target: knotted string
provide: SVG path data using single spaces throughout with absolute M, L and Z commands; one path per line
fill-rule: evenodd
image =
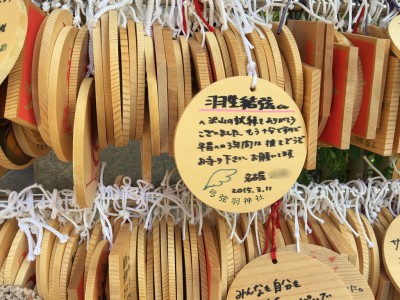
M 271 233 L 271 258 L 273 263 L 276 264 L 277 262 L 276 236 L 276 228 L 280 229 L 279 216 L 279 208 L 281 204 L 282 200 L 278 200 L 278 201 L 271 205 L 271 212 L 268 218 L 266 226 L 266 245 L 263 252 L 263 255 L 266 254 L 269 248 L 269 239 Z M 271 226 L 272 228 L 272 232 L 270 232 L 271 230 Z

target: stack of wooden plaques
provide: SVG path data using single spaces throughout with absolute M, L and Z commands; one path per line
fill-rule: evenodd
M 125 28 L 118 25 L 118 12 L 111 11 L 103 15 L 92 30 L 94 79 L 92 100 L 89 106 L 93 139 L 89 144 L 81 145 L 76 135 L 85 117 L 85 110 L 78 110 L 79 95 L 87 74 L 89 33 L 88 26 L 73 27 L 73 15 L 67 10 L 55 9 L 47 16 L 31 3 L 18 0 L 23 9 L 27 8 L 28 30 L 18 41 L 24 40 L 18 59 L 7 58 L 8 66 L 12 63 L 8 77 L 0 80 L 0 102 L 6 105 L 0 112 L 0 116 L 6 120 L 1 130 L 6 137 L 0 152 L 0 166 L 9 169 L 22 169 L 31 164 L 34 158 L 46 155 L 52 147 L 59 160 L 78 163 L 84 159 L 72 148 L 86 148 L 95 143 L 94 149 L 102 149 L 111 144 L 121 148 L 133 140 L 142 141 L 143 179 L 151 181 L 151 157 L 163 153 L 174 154 L 174 134 L 179 118 L 195 93 L 216 81 L 233 76 L 246 75 L 247 59 L 245 48 L 238 29 L 230 22 L 228 30 L 204 33 L 205 47 L 201 47 L 203 37 L 199 32 L 190 37 L 180 36 L 173 38 L 170 29 L 157 24 L 152 26 L 152 36 L 145 36 L 142 24 L 129 19 Z M 257 25 L 256 29 L 245 37 L 254 46 L 251 51 L 259 77 L 268 80 L 282 88 L 291 96 L 303 113 L 308 132 L 308 155 L 304 168 L 315 169 L 317 145 L 349 149 L 350 143 L 379 154 L 388 156 L 400 152 L 400 136 L 398 112 L 400 92 L 398 88 L 400 79 L 399 53 L 396 29 L 372 31 L 369 37 L 355 34 L 342 34 L 334 30 L 333 26 L 318 22 L 290 20 L 278 35 L 278 24 L 273 24 L 271 29 L 266 25 Z M 17 149 L 11 154 L 9 148 Z
M 175 223 L 172 217 L 156 218 L 149 231 L 145 229 L 144 223 L 135 218 L 124 223 L 121 218 L 110 218 L 113 228 L 113 244 L 103 238 L 101 222 L 97 223 L 92 230 L 88 241 L 81 240 L 71 223 L 61 224 L 54 220 L 49 221 L 48 225 L 70 236 L 67 243 L 62 243 L 49 231 L 44 232 L 40 255 L 33 261 L 28 260 L 28 242 L 24 232 L 18 229 L 17 220 L 9 219 L 0 228 L 0 267 L 0 283 L 19 285 L 35 289 L 39 295 L 45 299 L 158 299 L 235 299 L 243 284 L 243 273 L 255 264 L 260 266 L 265 263 L 271 267 L 260 270 L 252 269 L 250 283 L 259 284 L 268 281 L 269 276 L 278 276 L 279 272 L 294 271 L 290 279 L 296 279 L 305 286 L 309 275 L 315 279 L 314 291 L 322 292 L 329 276 L 336 278 L 330 287 L 346 287 L 341 290 L 343 299 L 399 299 L 397 274 L 389 264 L 393 258 L 388 258 L 388 247 L 397 246 L 392 242 L 398 235 L 392 228 L 389 238 L 383 236 L 394 218 L 386 207 L 378 214 L 378 221 L 371 226 L 366 217 L 360 213 L 361 224 L 354 210 L 347 210 L 347 221 L 359 236 L 355 236 L 345 225 L 339 222 L 334 213 L 317 215 L 325 222 L 321 223 L 313 218 L 308 218 L 308 227 L 312 229 L 312 234 L 307 235 L 303 219 L 299 218 L 299 236 L 301 256 L 296 251 L 295 220 L 280 215 L 280 226 L 275 228 L 275 239 L 277 247 L 277 265 L 272 264 L 269 254 L 259 258 L 266 245 L 266 238 L 272 243 L 272 236 L 266 236 L 266 226 L 259 220 L 248 227 L 250 221 L 247 214 L 239 214 L 234 231 L 240 240 L 248 230 L 246 239 L 242 242 L 230 237 L 232 231 L 224 218 L 217 214 L 204 218 L 200 233 L 198 225 Z M 330 274 L 322 276 L 321 282 L 315 280 L 317 269 Z M 257 288 L 252 286 L 244 291 L 250 297 Z M 390 266 L 385 269 L 381 265 L 381 260 Z M 366 236 L 374 243 L 369 247 Z M 385 247 L 383 256 L 379 249 Z M 273 293 L 273 278 L 270 286 Z M 296 269 L 305 275 L 298 275 Z M 260 281 L 261 272 L 265 278 Z M 295 269 L 298 263 L 303 266 Z

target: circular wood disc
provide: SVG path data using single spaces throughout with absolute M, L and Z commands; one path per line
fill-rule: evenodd
M 107 139 L 106 118 L 105 95 L 104 89 L 103 66 L 102 43 L 102 37 L 101 24 L 99 21 L 93 29 L 93 44 L 95 75 L 96 108 L 97 123 L 99 139 L 99 145 L 101 149 L 107 148 Z M 76 102 L 75 104 L 75 109 L 76 111 Z M 75 112 L 74 113 L 74 119 L 75 117 Z
M 391 280 L 392 284 L 393 284 L 397 291 L 400 291 L 400 282 L 399 278 L 400 270 L 400 263 L 399 265 L 400 257 L 399 253 L 400 251 L 399 247 L 400 241 L 399 233 L 400 223 L 400 219 L 398 216 L 390 225 L 387 230 L 383 242 L 382 251 L 383 249 L 383 260 L 384 264 L 387 274 Z
M 130 120 L 131 98 L 130 75 L 130 58 L 128 36 L 127 29 L 123 28 L 119 28 L 120 55 L 121 74 L 122 100 L 122 122 L 123 142 L 123 146 L 128 146 L 129 141 L 130 137 Z
M 269 74 L 267 60 L 263 45 L 262 44 L 260 37 L 257 31 L 253 30 L 252 32 L 246 35 L 250 42 L 254 47 L 254 53 L 257 65 L 259 72 L 259 77 L 265 79 L 265 80 L 269 80 Z
M 52 253 L 56 237 L 54 234 L 46 230 L 43 235 L 41 250 L 41 252 L 36 261 L 36 273 L 37 283 L 40 287 L 40 296 L 44 298 L 44 299 L 48 299 L 49 295 L 49 278 L 50 260 L 52 256 Z M 48 220 L 47 224 L 57 230 L 58 230 L 60 225 L 57 220 Z
M 369 248 L 371 267 L 370 277 L 369 280 L 369 284 L 372 290 L 374 295 L 376 295 L 378 289 L 380 274 L 380 257 L 379 246 L 373 229 L 367 218 L 362 214 L 360 214 L 360 216 L 363 222 L 364 227 L 367 233 L 369 238 L 374 245 L 372 248 Z
M 95 106 L 94 91 L 94 80 L 91 78 L 85 78 L 82 83 L 78 96 L 75 119 L 77 123 L 82 125 L 74 128 L 73 139 L 73 165 L 74 187 L 77 201 L 80 207 L 92 207 L 97 190 L 98 180 L 99 175 L 100 149 L 98 145 L 98 140 L 97 123 L 95 117 L 95 110 L 93 106 Z
M 255 258 L 255 254 L 256 250 L 254 246 L 254 240 L 255 238 L 252 231 L 250 229 L 244 243 L 246 248 L 246 258 L 247 262 L 251 261 Z M 240 214 L 239 216 L 240 224 L 242 232 L 246 232 L 249 225 L 248 215 L 246 214 Z
M 22 50 L 27 32 L 28 20 L 27 10 L 23 0 L 14 0 L 12 1 L 2 1 L 0 4 L 1 17 L 0 32 L 1 39 L 0 50 L 0 84 L 4 81 L 14 66 Z
M 241 35 L 236 27 L 232 22 L 228 22 L 228 25 L 229 27 L 236 39 L 238 44 L 238 48 L 240 55 L 242 58 L 243 67 L 246 69 L 248 62 L 247 56 L 243 40 L 242 39 Z
M 183 255 L 182 234 L 180 226 L 176 226 L 175 229 L 175 245 L 176 245 L 175 249 L 176 273 L 176 288 L 177 292 L 176 299 L 179 300 L 188 299 L 184 297 L 184 286 L 186 281 L 183 265 Z
M 290 73 L 286 61 L 282 54 L 281 58 L 283 69 L 284 76 L 284 80 L 285 92 L 291 97 L 293 97 L 293 92 L 291 80 Z
M 152 149 L 151 140 L 150 123 L 148 113 L 147 111 L 144 117 L 144 125 L 141 142 L 141 159 L 142 175 L 142 179 L 147 182 L 151 183 L 152 181 Z
M 192 268 L 193 290 L 193 299 L 200 299 L 200 280 L 199 273 L 200 269 L 199 262 L 199 255 L 197 241 L 197 230 L 195 225 L 191 224 L 189 224 L 189 232 L 188 230 L 190 240 L 191 252 L 192 264 Z
M 100 222 L 98 222 L 93 229 L 90 236 L 89 244 L 87 248 L 87 250 L 85 262 L 85 267 L 84 276 L 85 284 L 86 286 L 87 279 L 87 275 L 89 271 L 90 263 L 94 252 L 97 246 L 100 242 L 102 239 L 102 226 Z
M 62 270 L 62 264 L 65 251 L 69 241 L 66 243 L 62 243 L 57 239 L 54 244 L 51 261 L 50 263 L 49 280 L 50 285 L 49 286 L 49 299 L 55 299 L 61 293 L 60 288 L 60 279 L 61 273 L 65 270 Z M 75 239 L 70 236 L 75 227 L 70 223 L 68 223 L 61 228 L 60 233 L 68 236 L 73 239 Z
M 244 243 L 239 244 L 238 239 L 234 238 L 232 239 L 234 250 L 235 268 L 235 272 L 234 276 L 236 277 L 237 275 L 243 267 L 247 264 L 246 255 L 246 251 Z M 236 232 L 241 240 L 242 238 L 243 240 L 243 234 L 239 224 L 237 224 L 236 228 Z M 236 256 L 240 256 L 237 259 Z M 238 262 L 236 265 L 236 261 Z M 228 288 L 229 289 L 230 284 Z M 232 282 L 229 283 L 231 284 Z
M 167 223 L 165 219 L 166 218 L 162 218 L 159 224 L 160 228 L 160 236 L 161 264 L 161 268 L 162 290 L 162 294 L 164 299 L 170 299 L 169 290 L 169 285 L 168 252 L 168 234 Z
M 123 147 L 123 140 L 121 102 L 121 90 L 120 67 L 119 54 L 118 19 L 118 11 L 109 11 L 109 32 L 110 70 L 111 90 L 112 108 L 114 128 L 115 147 Z
M 137 86 L 138 80 L 138 68 L 137 51 L 136 28 L 135 24 L 133 20 L 128 20 L 127 24 L 128 34 L 129 55 L 130 77 L 130 131 L 130 139 L 135 139 L 136 131 L 137 119 L 136 121 L 137 115 L 137 110 L 136 106 L 137 104 L 138 90 L 137 92 L 138 84 Z
M 168 93 L 168 128 L 169 132 L 168 143 L 168 152 L 170 156 L 174 156 L 173 148 L 173 144 L 176 126 L 178 121 L 178 69 L 172 37 L 171 30 L 169 29 L 163 29 L 163 35 L 167 67 L 168 87 L 167 91 Z M 150 109 L 151 112 L 151 106 Z
M 225 73 L 227 78 L 232 77 L 233 75 L 231 62 L 227 45 L 223 34 L 220 30 L 216 30 L 215 33 L 221 53 L 224 65 Z
M 48 16 L 46 16 L 43 20 L 40 26 L 36 36 L 32 58 L 32 67 L 31 80 L 32 100 L 32 104 L 36 122 L 38 124 L 40 123 L 40 112 L 38 79 L 39 75 L 39 61 L 40 53 L 44 31 L 46 24 L 47 24 Z M 38 131 L 42 130 L 38 125 Z
M 182 228 L 182 231 L 185 230 L 185 239 L 183 239 L 183 235 L 182 234 L 183 251 L 185 282 L 185 299 L 194 299 L 193 296 L 193 277 L 192 260 L 190 244 L 189 228 L 187 226 L 186 228 Z
M 160 230 L 159 221 L 160 220 L 156 219 L 153 224 L 152 228 L 153 234 L 152 236 L 153 240 L 153 248 L 154 270 L 153 272 L 154 276 L 154 285 L 155 295 L 156 299 L 162 299 L 162 285 L 161 280 L 162 282 L 161 263 L 161 258 L 160 237 Z
M 84 283 L 85 263 L 87 251 L 87 244 L 84 242 L 79 245 L 77 250 L 75 254 L 71 270 L 70 279 L 67 290 L 68 294 L 68 299 L 84 299 Z
M 26 168 L 33 163 L 33 158 L 25 154 L 22 150 L 18 144 L 11 126 L 10 123 L 3 120 L 0 126 L 0 165 L 6 169 L 17 170 L 21 170 Z
M 136 125 L 136 132 L 135 136 L 136 140 L 141 140 L 143 134 L 145 107 L 145 61 L 144 38 L 143 23 L 136 23 L 137 52 L 137 97 L 136 113 L 137 111 L 136 120 L 137 124 Z
M 199 44 L 194 37 L 189 37 L 188 42 L 191 59 L 193 65 L 195 77 L 194 80 L 195 84 L 193 93 L 197 93 L 200 89 L 201 90 L 210 85 L 210 81 L 208 71 L 207 63 L 207 59 L 205 53 Z
M 184 80 L 185 88 L 184 86 L 185 94 L 185 107 L 189 104 L 192 98 L 192 75 L 191 62 L 189 46 L 186 38 L 180 35 L 179 40 L 182 53 L 182 54 L 185 82 Z
M 363 229 L 364 225 L 360 224 L 354 211 L 348 209 L 346 215 L 347 220 L 352 227 L 359 233 L 359 237 L 354 239 L 357 246 L 359 261 L 359 267 L 360 265 L 359 271 L 364 277 L 367 282 L 370 277 L 370 266 L 371 264 L 368 244 L 365 237 L 363 233 Z
M 159 112 L 160 134 L 161 148 L 161 153 L 168 153 L 168 143 L 169 135 L 168 137 L 169 128 L 168 121 L 169 123 L 168 110 L 168 83 L 167 66 L 163 34 L 163 26 L 160 24 L 154 24 L 153 28 L 155 55 L 157 78 L 157 87 L 159 106 L 158 110 Z
M 222 287 L 220 277 L 220 267 L 219 258 L 217 252 L 218 251 L 214 241 L 213 232 L 213 228 L 210 223 L 208 219 L 204 219 L 203 224 L 203 235 L 204 247 L 206 259 L 207 268 L 208 286 L 208 299 L 220 299 L 222 291 Z
M 208 52 L 209 52 L 207 47 L 205 46 L 203 47 L 201 47 L 201 48 L 205 55 L 207 64 L 207 71 L 209 79 L 210 84 L 211 83 L 215 81 L 214 78 L 212 69 L 211 64 L 210 56 Z M 201 46 L 203 39 L 203 35 L 199 32 L 195 32 L 194 35 L 194 37 Z
M 142 222 L 139 226 L 138 234 L 137 253 L 137 261 L 138 283 L 138 289 L 139 299 L 142 300 L 146 300 L 147 298 L 147 290 L 146 286 L 147 282 L 146 261 L 146 252 L 147 254 L 146 247 L 147 244 L 146 239 L 146 230 L 143 223 Z
M 277 41 L 272 30 L 265 25 L 259 25 L 259 28 L 264 34 L 268 43 L 264 43 L 264 48 L 268 61 L 268 65 L 270 69 L 270 77 L 273 78 L 274 71 L 272 67 L 275 67 L 276 83 L 279 87 L 284 88 L 284 77 L 283 68 L 279 46 Z
M 374 296 L 366 280 L 350 262 L 335 252 L 317 245 L 313 245 L 301 244 L 300 252 L 317 260 L 333 271 L 343 282 L 345 284 L 353 299 L 369 299 L 373 300 Z M 285 251 L 296 252 L 296 245 L 290 245 L 279 249 L 281 251 Z
M 147 88 L 147 93 L 149 109 L 150 119 L 150 124 L 152 151 L 153 156 L 159 156 L 161 152 L 160 151 L 160 123 L 159 107 L 157 86 L 157 82 L 155 66 L 154 64 L 155 60 L 153 44 L 152 38 L 148 36 L 144 37 L 145 49 L 146 74 Z
M 226 226 L 226 230 L 224 239 L 225 241 L 226 246 L 227 264 L 227 289 L 229 289 L 230 285 L 231 285 L 235 276 L 235 255 L 232 241 L 230 238 L 231 230 L 229 226 Z M 244 243 L 242 249 L 244 250 L 245 248 Z M 226 222 L 225 219 L 224 222 Z
M 391 49 L 400 60 L 400 16 L 396 16 L 398 17 L 393 18 L 388 27 L 388 36 L 390 37 L 391 41 Z
M 174 222 L 171 217 L 168 217 L 167 224 L 167 233 L 168 255 L 168 287 L 169 291 L 170 299 L 172 299 L 176 297 L 176 282 L 175 275 L 176 277 L 175 247 Z
M 35 285 L 36 281 L 35 265 L 35 261 L 28 261 L 26 256 L 21 265 L 17 275 L 15 279 L 14 284 L 16 286 L 21 286 L 29 289 L 33 289 Z
M 291 79 L 292 86 L 293 90 L 293 99 L 297 104 L 300 110 L 302 107 L 304 92 L 303 93 L 304 88 L 303 75 L 302 64 L 299 51 L 295 40 L 292 34 L 287 26 L 283 25 L 281 34 L 277 34 L 278 27 L 278 23 L 273 23 L 272 28 L 274 32 L 279 45 L 280 50 L 284 57 L 287 64 Z
M 234 76 L 247 76 L 245 66 L 244 59 L 241 52 L 239 42 L 240 44 L 240 40 L 235 37 L 234 33 L 230 30 L 225 30 L 223 33 L 225 40 L 229 53 L 231 64 L 233 75 Z
M 147 250 L 146 261 L 147 271 L 146 269 L 147 275 L 147 299 L 154 299 L 154 292 L 155 294 L 154 287 L 154 267 L 153 246 L 153 239 L 151 231 L 148 236 L 147 243 Z
M 55 9 L 49 16 L 46 23 L 43 35 L 40 51 L 38 70 L 39 103 L 40 111 L 40 122 L 38 123 L 38 127 L 43 139 L 47 145 L 52 146 L 50 137 L 49 128 L 48 111 L 49 87 L 54 84 L 50 84 L 50 74 L 51 70 L 50 68 L 53 55 L 53 51 L 60 31 L 66 26 L 72 26 L 72 15 L 68 10 L 60 9 Z
M 32 142 L 27 136 L 24 131 L 23 127 L 15 123 L 12 124 L 15 137 L 19 146 L 23 152 L 29 156 L 34 157 L 41 157 L 46 155 L 50 150 L 50 148 L 45 144 Z
M 65 248 L 62 261 L 61 268 L 59 283 L 59 293 L 58 295 L 60 299 L 66 300 L 68 299 L 67 295 L 67 291 L 68 285 L 70 281 L 71 271 L 76 252 L 78 248 L 79 236 L 74 233 L 70 236 Z
M 48 120 L 51 125 L 49 132 L 52 146 L 56 155 L 61 161 L 68 162 L 72 161 L 72 149 L 73 127 L 69 119 L 69 100 L 68 96 L 71 60 L 74 44 L 78 31 L 77 27 L 69 26 L 65 26 L 60 32 L 54 47 L 50 68 L 50 77 L 53 83 L 49 85 L 48 94 L 50 100 L 47 105 L 48 113 Z
M 45 144 L 45 143 L 42 138 L 39 132 L 35 130 L 30 129 L 26 127 L 22 127 L 23 131 L 29 141 L 39 144 Z
M 1 243 L 0 252 L 0 265 L 5 268 L 6 261 L 7 259 L 8 253 L 12 245 L 14 239 L 19 229 L 17 220 L 15 219 L 8 219 L 3 225 L 0 231 L 0 239 Z M 3 279 L 4 277 L 4 272 L 3 274 Z
M 178 120 L 179 120 L 185 108 L 185 79 L 183 61 L 182 53 L 179 41 L 177 40 L 173 40 L 173 43 L 175 55 L 177 63 L 178 77 L 177 76 L 178 86 L 178 94 L 177 98 L 178 110 Z
M 110 47 L 109 24 L 109 14 L 107 13 L 101 16 L 101 26 L 100 24 L 101 32 L 102 58 L 102 64 L 103 86 L 104 97 L 105 117 L 106 123 L 107 143 L 113 145 L 115 144 L 114 129 L 113 108 L 113 104 L 111 94 L 111 89 L 110 56 Z
M 4 284 L 14 284 L 15 279 L 20 268 L 25 258 L 28 253 L 28 243 L 26 235 L 23 231 L 19 230 L 15 236 L 12 243 L 10 250 L 7 256 L 5 268 L 4 273 Z
M 259 292 L 264 298 L 295 299 L 325 299 L 329 298 L 346 299 L 353 299 L 342 280 L 331 270 L 320 262 L 306 255 L 300 253 L 284 252 L 278 252 L 278 263 L 274 264 L 271 259 L 270 255 L 265 255 L 255 259 L 244 267 L 235 278 L 228 293 L 227 300 L 234 299 L 243 294 L 245 299 L 259 299 Z M 315 276 L 318 274 L 323 274 L 323 276 Z
M 109 255 L 109 277 L 110 291 L 111 299 L 129 299 L 130 295 L 129 260 L 130 244 L 129 246 L 130 236 L 130 223 L 123 223 L 120 227 L 117 237 Z
M 205 250 L 203 236 L 201 235 L 197 235 L 197 239 L 198 255 L 199 259 L 200 277 L 200 287 L 202 298 L 203 299 L 208 299 L 209 293 L 208 279 L 206 251 Z
M 80 28 L 75 40 L 71 60 L 70 67 L 69 80 L 68 101 L 68 105 L 69 121 L 73 129 L 74 122 L 76 105 L 77 97 L 82 80 L 86 77 L 87 71 L 87 66 L 89 62 L 88 51 L 88 47 L 89 33 L 87 25 L 85 25 Z
M 110 246 L 108 240 L 102 240 L 97 246 L 94 252 L 91 260 L 86 282 L 85 291 L 85 298 L 94 299 L 100 299 L 104 300 L 107 299 L 105 292 L 105 288 L 108 275 L 108 262 L 109 248 Z
M 269 205 L 286 193 L 297 178 L 303 166 L 306 153 L 306 143 L 290 143 L 290 139 L 305 138 L 306 134 L 304 122 L 300 112 L 291 98 L 281 89 L 275 85 L 263 79 L 258 79 L 257 88 L 253 93 L 250 89 L 251 77 L 232 77 L 214 83 L 196 95 L 194 99 L 186 109 L 177 127 L 175 145 L 175 158 L 180 175 L 188 187 L 199 199 L 212 207 L 225 211 L 236 212 L 248 212 L 263 208 Z M 271 118 L 294 117 L 293 122 L 288 127 L 297 129 L 288 129 L 287 134 L 279 133 L 280 128 L 286 124 L 279 124 L 279 128 L 260 122 L 256 127 L 250 130 L 247 124 L 228 125 L 237 117 L 261 119 L 264 114 L 271 114 Z M 256 149 L 234 149 L 231 146 L 233 134 L 235 142 L 253 141 L 253 135 L 260 135 L 254 142 L 255 146 L 264 135 L 273 136 L 274 145 L 265 159 L 258 155 L 264 155 Z M 286 145 L 282 147 L 278 145 L 280 139 L 289 139 L 290 148 Z M 260 169 L 260 162 L 263 162 L 263 170 L 268 170 L 267 174 Z M 225 119 L 219 124 L 222 112 Z M 264 101 L 268 101 L 271 105 L 263 106 Z M 251 108 L 247 105 L 247 101 L 253 103 Z M 255 180 L 248 178 L 255 174 Z M 266 140 L 263 144 L 270 145 Z M 259 179 L 258 172 L 262 175 Z
M 213 75 L 215 81 L 221 80 L 226 78 L 225 72 L 224 65 L 220 48 L 217 40 L 213 32 L 206 32 L 205 35 L 206 43 L 210 59 Z
M 130 274 L 129 279 L 130 277 L 130 294 L 134 300 L 138 300 L 138 294 L 137 273 L 137 252 L 138 230 L 138 220 L 139 219 L 135 218 L 132 221 L 132 228 L 130 236 L 130 253 L 129 257 L 130 265 L 130 271 L 129 269 Z
M 217 218 L 216 222 L 216 226 L 218 237 L 220 256 L 221 278 L 221 289 L 222 287 L 221 299 L 225 299 L 227 294 L 228 278 L 228 265 L 227 250 L 229 246 L 228 243 L 231 242 L 229 238 L 228 240 L 226 235 L 227 231 L 227 225 L 225 220 L 222 216 L 218 215 Z

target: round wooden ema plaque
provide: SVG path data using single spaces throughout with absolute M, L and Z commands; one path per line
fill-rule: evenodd
M 178 125 L 175 138 L 176 163 L 181 176 L 191 191 L 202 201 L 211 207 L 225 211 L 240 213 L 253 211 L 266 207 L 281 198 L 290 188 L 297 178 L 302 169 L 306 154 L 306 130 L 302 116 L 294 101 L 282 89 L 264 79 L 258 79 L 256 90 L 250 91 L 251 77 L 233 77 L 216 82 L 196 95 L 185 111 Z
M 94 81 L 92 78 L 85 78 L 82 82 L 78 96 L 76 111 L 75 122 L 80 125 L 74 127 L 73 140 L 73 164 L 74 186 L 77 201 L 80 207 L 91 207 L 93 203 L 97 190 L 100 156 L 100 148 L 98 144 L 98 137 L 95 112 Z
M 49 133 L 48 108 L 49 96 L 48 90 L 51 85 L 50 81 L 50 69 L 53 53 L 58 36 L 62 29 L 66 26 L 71 26 L 73 17 L 71 13 L 67 10 L 61 9 L 55 9 L 49 16 L 46 23 L 43 34 L 42 43 L 40 48 L 38 70 L 38 91 L 40 114 L 40 121 L 38 124 L 39 129 L 43 139 L 47 145 L 51 146 L 51 141 Z
M 400 16 L 396 16 L 398 17 L 393 18 L 388 27 L 388 34 L 391 40 L 391 49 L 399 59 L 400 57 Z M 0 81 L 1 83 L 1 79 L 0 77 Z
M 50 149 L 47 145 L 43 143 L 39 143 L 31 141 L 26 134 L 23 127 L 15 123 L 12 123 L 13 131 L 18 144 L 22 151 L 29 156 L 34 157 L 41 157 L 46 155 L 50 150 Z
M 353 299 L 373 300 L 374 296 L 366 280 L 354 266 L 345 258 L 333 251 L 320 246 L 314 245 L 301 244 L 300 252 L 315 259 L 322 263 L 330 269 L 344 282 Z M 289 245 L 279 249 L 281 251 L 285 251 L 296 252 L 296 245 Z
M 89 31 L 87 25 L 80 28 L 75 40 L 71 59 L 69 76 L 68 97 L 68 105 L 69 123 L 73 126 L 74 122 L 76 105 L 77 97 L 82 80 L 86 77 L 87 71 L 87 66 L 89 62 L 88 51 Z
M 0 165 L 5 168 L 13 170 L 21 170 L 26 168 L 33 163 L 33 159 L 22 151 L 17 141 L 11 125 L 8 121 L 1 120 L 0 129 Z
M 65 26 L 60 32 L 54 47 L 53 54 L 50 66 L 50 77 L 53 84 L 49 84 L 48 93 L 49 100 L 47 105 L 49 126 L 49 132 L 52 146 L 56 155 L 61 161 L 68 162 L 72 161 L 72 149 L 73 127 L 69 120 L 69 106 L 68 91 L 70 75 L 71 60 L 75 39 L 78 33 L 78 29 L 73 26 Z
M 320 262 L 304 254 L 300 253 L 286 252 L 283 251 L 278 253 L 278 261 L 275 265 L 271 259 L 270 255 L 261 256 L 255 259 L 244 267 L 236 277 L 232 284 L 228 293 L 227 300 L 236 299 L 266 299 L 297 299 L 301 300 L 312 299 L 353 299 L 342 280 L 331 270 L 326 266 Z
M 0 1 L 0 9 L 1 13 L 0 20 L 0 84 L 3 82 L 14 66 L 22 50 L 24 43 L 27 31 L 28 19 L 26 6 L 23 0 Z
M 398 216 L 389 226 L 386 232 L 383 242 L 383 260 L 384 264 L 387 274 L 390 278 L 392 283 L 398 292 L 400 289 L 400 243 L 400 219 Z
M 92 259 L 90 263 L 85 289 L 85 298 L 90 299 L 98 299 L 105 300 L 107 299 L 105 291 L 105 288 L 108 275 L 108 262 L 109 248 L 110 246 L 108 240 L 102 240 L 97 246 L 93 254 Z

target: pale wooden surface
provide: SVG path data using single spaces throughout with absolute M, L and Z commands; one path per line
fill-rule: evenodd
M 317 152 L 318 140 L 318 126 L 319 104 L 319 100 L 321 84 L 321 71 L 318 69 L 307 64 L 303 63 L 304 87 L 304 98 L 302 110 L 302 114 L 305 121 L 306 126 L 307 130 L 307 145 L 308 143 L 307 155 L 304 167 L 307 170 L 314 170 L 316 167 Z
M 72 149 L 73 127 L 69 120 L 69 96 L 68 92 L 69 84 L 71 61 L 75 40 L 79 30 L 73 26 L 65 26 L 60 32 L 55 43 L 51 60 L 49 77 L 53 83 L 48 85 L 48 96 L 51 101 L 48 101 L 47 105 L 49 126 L 49 134 L 52 147 L 58 158 L 62 161 L 67 162 L 72 161 Z
M 48 18 L 45 26 L 41 45 L 40 49 L 38 69 L 38 83 L 39 91 L 38 95 L 40 112 L 40 121 L 38 125 L 39 130 L 43 139 L 47 145 L 52 146 L 49 133 L 48 109 L 48 90 L 50 83 L 50 70 L 51 58 L 53 54 L 53 50 L 59 33 L 66 26 L 72 26 L 72 15 L 68 10 L 57 9 L 50 14 Z
M 243 289 L 246 291 L 248 287 L 252 289 L 255 284 L 266 284 L 271 287 L 271 292 L 264 292 L 265 297 L 276 295 L 273 284 L 274 280 L 282 281 L 291 280 L 291 285 L 296 279 L 301 287 L 297 288 L 292 286 L 289 290 L 283 288 L 279 294 L 280 299 L 295 299 L 312 294 L 314 298 L 319 297 L 322 292 L 333 296 L 331 297 L 342 299 L 352 299 L 352 298 L 345 285 L 331 270 L 320 262 L 312 258 L 300 253 L 284 252 L 278 252 L 278 263 L 273 264 L 270 256 L 266 255 L 259 257 L 248 264 L 242 270 L 235 279 L 228 293 L 227 299 L 236 299 L 236 294 Z M 258 299 L 256 292 L 251 295 L 247 295 L 246 299 Z M 324 276 L 315 276 L 315 274 L 324 274 Z
M 144 36 L 145 52 L 146 72 L 147 92 L 150 122 L 150 135 L 151 139 L 152 151 L 152 155 L 156 156 L 160 156 L 160 125 L 159 104 L 157 82 L 155 64 L 155 60 L 152 37 Z

